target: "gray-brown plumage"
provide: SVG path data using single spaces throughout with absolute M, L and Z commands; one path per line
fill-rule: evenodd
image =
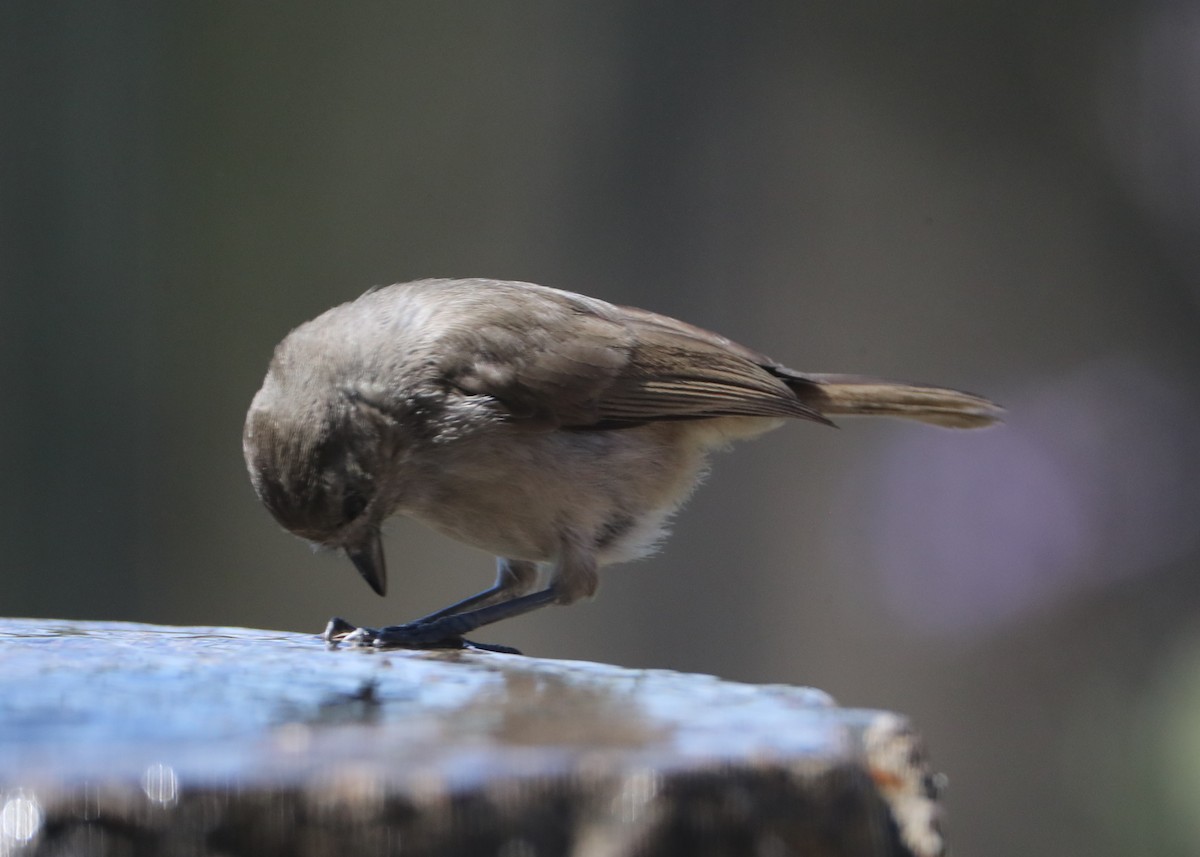
M 355 639 L 382 645 L 457 644 L 472 629 L 553 602 L 567 604 L 596 591 L 598 566 L 645 555 L 663 535 L 666 521 L 692 491 L 713 448 L 772 429 L 789 417 L 829 424 L 829 415 L 887 415 L 961 429 L 990 425 L 1001 410 L 987 399 L 953 390 L 855 377 L 798 373 L 723 337 L 662 315 L 531 284 L 471 279 L 419 281 L 376 289 L 297 328 L 280 343 L 246 420 L 243 448 L 255 491 L 277 520 L 290 531 L 319 545 L 343 549 L 370 585 L 382 595 L 387 582 L 379 531 L 384 518 L 401 513 L 501 557 L 495 586 L 412 624 L 356 632 Z M 539 566 L 548 569 L 547 586 L 533 593 Z M 354 626 L 331 623 L 327 636 L 342 636 Z

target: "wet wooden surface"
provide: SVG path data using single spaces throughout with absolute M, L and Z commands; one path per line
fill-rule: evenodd
M 705 676 L 470 651 L 415 652 L 329 649 L 314 636 L 258 630 L 0 619 L 0 854 L 500 854 L 512 857 L 649 854 L 939 854 L 936 797 L 918 740 L 901 718 L 883 712 L 838 708 L 825 693 L 804 687 L 743 685 Z

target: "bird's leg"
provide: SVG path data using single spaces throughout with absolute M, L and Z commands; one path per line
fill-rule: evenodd
M 538 609 L 557 600 L 554 588 L 550 587 L 536 592 L 460 613 L 451 614 L 431 621 L 424 621 L 379 629 L 372 644 L 377 647 L 421 647 L 450 639 L 459 638 L 481 627 Z
M 543 590 L 498 601 L 495 599 L 531 584 L 530 564 L 512 563 L 502 566 L 496 585 L 490 589 L 415 622 L 378 629 L 356 628 L 343 620 L 332 619 L 324 634 L 326 641 L 344 640 L 356 645 L 370 645 L 380 648 L 404 647 L 411 648 L 461 648 L 464 644 L 463 635 L 490 624 L 528 613 L 552 603 L 567 604 L 594 593 L 597 581 L 595 561 L 592 553 L 565 548 L 552 573 L 549 585 Z
M 538 565 L 523 560 L 496 557 L 496 582 L 483 591 L 406 624 L 395 627 L 402 628 L 434 622 L 442 618 L 519 597 L 527 593 L 538 579 Z M 340 618 L 334 618 L 325 626 L 324 642 L 348 642 L 354 645 L 369 645 L 378 639 L 379 630 L 372 628 L 360 628 Z M 459 648 L 467 641 L 450 637 L 444 641 L 444 647 Z M 487 646 L 480 643 L 469 643 L 476 648 L 489 648 L 495 651 L 511 651 L 507 646 Z M 428 646 L 432 647 L 437 645 L 431 641 Z
M 329 643 L 344 642 L 358 646 L 373 646 L 379 648 L 463 648 L 467 646 L 511 653 L 520 653 L 508 647 L 472 643 L 463 639 L 463 635 L 483 626 L 530 612 L 553 602 L 559 597 L 552 585 L 546 589 L 464 612 L 445 615 L 432 619 L 424 619 L 411 623 L 375 629 L 355 626 L 339 618 L 331 619 L 322 637 Z
M 402 626 L 391 626 L 406 628 L 427 624 L 452 615 L 463 613 L 471 609 L 512 600 L 527 593 L 537 579 L 537 568 L 536 563 L 497 557 L 497 578 L 492 587 Z M 346 642 L 356 645 L 374 645 L 382 629 L 361 628 L 335 616 L 327 625 L 323 637 L 329 643 Z M 475 643 L 463 640 L 459 637 L 451 636 L 441 641 L 430 641 L 424 644 L 429 647 L 460 648 L 465 644 L 478 648 L 515 653 L 520 653 L 509 647 Z
M 487 589 L 444 608 L 431 613 L 408 624 L 418 625 L 487 605 L 509 600 L 528 593 L 537 579 L 537 568 L 536 563 L 497 557 L 497 575 L 495 583 Z

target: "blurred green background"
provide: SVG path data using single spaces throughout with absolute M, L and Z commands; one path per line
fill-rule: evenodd
M 0 12 L 0 530 L 3 614 L 319 630 L 332 612 L 369 625 L 410 619 L 489 583 L 492 560 L 399 520 L 388 529 L 392 597 L 377 600 L 342 557 L 315 554 L 276 526 L 252 495 L 240 453 L 241 422 L 276 342 L 294 325 L 375 285 L 427 276 L 485 276 L 535 281 L 664 312 L 725 333 L 799 369 L 864 373 L 951 384 L 991 395 L 1010 409 L 1005 428 L 959 435 L 901 423 L 847 422 L 839 432 L 799 423 L 721 457 L 660 556 L 609 570 L 595 602 L 515 620 L 485 635 L 538 655 L 707 672 L 745 681 L 815 684 L 848 705 L 891 708 L 912 715 L 949 778 L 950 842 L 959 854 L 1193 854 L 1200 851 L 1200 361 L 1200 7 L 1172 2 L 778 3 L 38 3 L 9 0 Z

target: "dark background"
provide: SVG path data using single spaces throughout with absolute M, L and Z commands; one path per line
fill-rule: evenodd
M 1005 428 L 961 435 L 893 422 L 790 426 L 720 459 L 659 557 L 609 570 L 596 602 L 512 621 L 489 635 L 538 655 L 717 673 L 730 679 L 819 685 L 845 703 L 910 713 L 949 779 L 950 841 L 959 854 L 1195 854 L 1200 847 L 1200 488 L 1200 341 L 1200 10 L 1172 2 L 776 3 L 77 3 L 6 2 L 0 22 L 0 538 L 3 614 L 319 630 L 332 612 L 372 625 L 412 618 L 490 582 L 492 560 L 400 521 L 388 529 L 393 596 L 377 600 L 342 557 L 315 554 L 276 527 L 251 493 L 240 454 L 241 421 L 275 344 L 292 326 L 375 285 L 427 276 L 487 276 L 535 281 L 651 308 L 717 329 L 802 370 L 858 372 L 940 382 L 986 393 L 1010 408 Z

